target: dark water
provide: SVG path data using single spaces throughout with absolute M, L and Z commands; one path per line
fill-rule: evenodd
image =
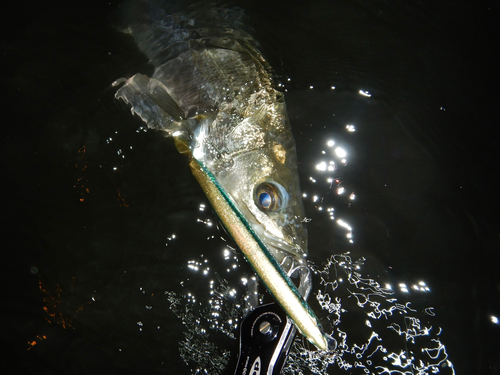
M 111 81 L 152 70 L 129 37 L 114 30 L 119 2 L 97 4 L 17 6 L 4 14 L 2 45 L 4 112 L 1 152 L 3 194 L 2 329 L 2 373 L 81 374 L 147 373 L 188 374 L 204 368 L 216 368 L 228 360 L 227 374 L 235 362 L 238 311 L 230 294 L 241 295 L 244 289 L 237 280 L 252 273 L 238 253 L 227 252 L 228 236 L 217 228 L 216 220 L 184 160 L 162 134 L 144 130 L 125 105 L 115 100 Z M 286 90 L 286 99 L 297 144 L 301 178 L 309 224 L 311 260 L 322 269 L 331 255 L 349 253 L 352 261 L 365 258 L 360 271 L 363 276 L 391 286 L 399 303 L 410 302 L 423 325 L 435 327 L 457 374 L 500 374 L 500 327 L 493 318 L 500 318 L 499 245 L 498 121 L 499 1 L 473 2 L 398 2 L 322 1 L 288 2 L 238 2 L 246 11 L 264 50 Z M 341 328 L 355 339 L 365 325 L 367 314 L 350 308 Z M 331 364 L 328 373 L 363 373 L 363 367 L 343 370 Z M 310 303 L 327 325 L 329 317 L 313 297 Z M 317 164 L 336 162 L 336 171 L 316 169 Z M 211 333 L 190 336 L 198 322 Z M 210 353 L 211 365 L 205 355 L 197 358 L 194 350 Z M 391 343 L 406 351 L 409 341 Z M 335 153 L 336 146 L 347 152 L 345 157 Z M 212 314 L 218 303 L 222 316 Z M 439 367 L 442 373 L 451 373 L 450 367 Z

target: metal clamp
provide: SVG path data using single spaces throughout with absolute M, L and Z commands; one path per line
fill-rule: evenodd
M 279 305 L 275 303 L 271 303 L 257 307 L 242 321 L 240 332 L 240 349 L 238 362 L 236 368 L 235 375 L 279 375 L 284 365 L 287 356 L 296 333 L 296 328 Z

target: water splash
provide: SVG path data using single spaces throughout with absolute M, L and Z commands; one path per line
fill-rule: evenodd
M 169 291 L 164 292 L 170 304 L 170 310 L 180 319 L 185 327 L 184 334 L 185 339 L 179 343 L 179 350 L 181 358 L 190 367 L 193 374 L 208 374 L 219 375 L 227 366 L 231 353 L 230 348 L 237 347 L 236 335 L 241 317 L 243 306 L 242 300 L 237 293 L 236 289 L 230 287 L 228 281 L 224 279 L 215 273 L 217 281 L 212 280 L 209 285 L 210 291 L 210 299 L 206 302 L 198 302 L 192 294 L 182 295 Z M 227 348 L 219 347 L 221 341 L 227 341 Z
M 441 329 L 437 325 L 437 319 L 432 307 L 414 308 L 411 303 L 395 297 L 397 293 L 388 287 L 383 287 L 375 280 L 363 277 L 364 258 L 355 260 L 347 253 L 330 256 L 323 268 L 310 264 L 318 289 L 313 292 L 321 309 L 318 315 L 327 334 L 331 335 L 338 343 L 337 349 L 331 353 L 317 351 L 306 339 L 298 335 L 292 347 L 283 371 L 285 375 L 339 374 L 341 369 L 347 374 L 401 375 L 446 374 L 455 374 L 453 365 L 449 359 L 445 345 L 440 340 Z M 172 312 L 180 319 L 185 327 L 185 339 L 179 345 L 180 355 L 194 374 L 221 374 L 227 366 L 231 355 L 236 355 L 238 329 L 244 310 L 247 291 L 240 287 L 235 288 L 215 272 L 215 279 L 209 283 L 209 300 L 199 301 L 191 294 L 183 295 L 172 292 L 165 292 Z M 312 298 L 310 304 L 316 305 Z
M 442 330 L 433 324 L 434 315 L 431 308 L 426 308 L 420 311 L 411 307 L 411 302 L 399 302 L 391 289 L 384 288 L 375 280 L 364 278 L 360 272 L 364 262 L 363 258 L 354 262 L 348 254 L 332 255 L 323 269 L 312 266 L 316 274 L 321 280 L 321 287 L 315 295 L 323 311 L 323 324 L 326 331 L 329 323 L 330 333 L 339 342 L 335 353 L 324 353 L 316 351 L 300 338 L 295 341 L 283 373 L 298 375 L 339 373 L 338 368 L 351 374 L 380 374 L 417 375 L 433 373 L 455 374 L 453 365 L 450 361 L 445 347 L 438 338 Z

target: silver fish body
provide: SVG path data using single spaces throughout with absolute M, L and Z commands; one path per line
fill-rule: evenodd
M 146 11 L 129 29 L 139 46 L 146 54 L 156 68 L 151 78 L 139 73 L 127 80 L 117 92 L 116 97 L 124 100 L 151 128 L 164 130 L 175 138 L 179 149 L 200 165 L 191 163 L 192 170 L 205 191 L 220 218 L 260 277 L 300 330 L 320 349 L 327 350 L 327 342 L 314 315 L 289 278 L 293 273 L 300 277 L 300 293 L 306 298 L 310 288 L 310 280 L 304 258 L 307 253 L 307 233 L 303 223 L 305 219 L 299 184 L 295 146 L 282 93 L 274 89 L 269 67 L 257 48 L 257 43 L 240 27 L 242 14 L 240 9 L 208 8 L 201 6 L 188 13 L 180 13 L 169 16 L 161 15 L 156 18 Z M 236 213 L 237 220 L 230 214 L 231 209 Z

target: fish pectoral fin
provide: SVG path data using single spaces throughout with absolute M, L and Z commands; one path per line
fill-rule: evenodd
M 164 130 L 172 133 L 183 128 L 178 124 L 184 117 L 182 111 L 178 105 L 168 93 L 164 85 L 155 79 L 142 74 L 137 74 L 125 81 L 122 87 L 116 92 L 115 97 L 122 100 L 126 103 L 131 105 L 132 112 L 136 114 L 147 124 L 149 128 L 160 130 Z
M 159 81 L 153 78 L 149 82 L 148 87 L 148 91 L 147 95 L 164 111 L 170 115 L 175 120 L 180 122 L 185 118 L 184 114 L 180 107 L 170 95 L 167 91 L 165 86 Z

